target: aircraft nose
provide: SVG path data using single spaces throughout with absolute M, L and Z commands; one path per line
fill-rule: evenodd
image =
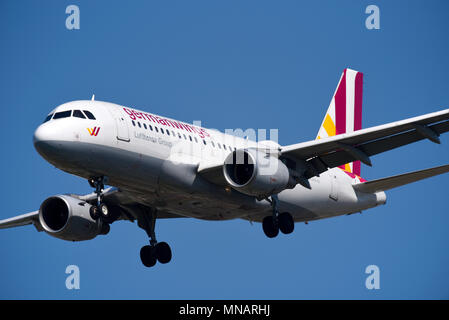
M 41 142 L 48 140 L 48 131 L 49 131 L 47 127 L 41 125 L 34 131 L 33 141 L 35 145 Z
M 36 130 L 34 134 L 33 139 L 34 146 L 38 153 L 45 158 L 49 158 L 57 152 L 58 147 L 54 140 L 54 136 L 52 128 L 48 124 L 44 124 L 39 126 Z

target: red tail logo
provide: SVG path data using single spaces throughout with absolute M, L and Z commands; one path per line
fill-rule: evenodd
M 91 136 L 97 136 L 100 130 L 100 127 L 94 127 L 93 129 L 89 128 L 87 128 L 88 131 Z

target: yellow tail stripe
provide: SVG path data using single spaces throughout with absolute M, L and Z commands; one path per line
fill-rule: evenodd
M 346 164 L 345 165 L 345 171 L 350 172 L 352 172 L 351 168 L 349 163 L 348 163 Z
M 334 123 L 332 119 L 329 114 L 327 114 L 324 121 L 323 126 L 325 130 L 329 137 L 337 135 L 336 134 L 336 128 Z

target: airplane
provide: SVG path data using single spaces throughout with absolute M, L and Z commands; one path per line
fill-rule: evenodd
M 343 72 L 315 140 L 282 146 L 272 140 L 256 141 L 164 117 L 130 107 L 96 100 L 78 100 L 62 104 L 51 111 L 34 133 L 34 146 L 38 153 L 47 161 L 59 169 L 87 180 L 94 191 L 86 195 L 66 194 L 54 195 L 43 201 L 38 210 L 0 221 L 0 229 L 33 224 L 37 230 L 63 240 L 72 241 L 90 240 L 99 235 L 107 235 L 111 224 L 120 220 L 137 221 L 137 225 L 147 233 L 150 242 L 140 249 L 141 263 L 147 267 L 171 262 L 172 250 L 166 242 L 157 242 L 155 229 L 156 220 L 187 217 L 208 220 L 242 219 L 262 223 L 263 231 L 268 238 L 275 238 L 279 233 L 290 234 L 294 231 L 294 224 L 360 212 L 386 203 L 385 191 L 449 171 L 448 165 L 367 181 L 361 177 L 361 163 L 371 166 L 371 156 L 425 139 L 440 144 L 440 134 L 449 131 L 449 109 L 369 128 L 362 129 L 363 73 L 347 68 Z

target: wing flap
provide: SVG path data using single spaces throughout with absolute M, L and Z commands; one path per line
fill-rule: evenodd
M 421 180 L 438 175 L 449 172 L 449 164 L 441 166 L 423 170 L 407 173 L 389 177 L 361 183 L 353 185 L 353 188 L 357 191 L 367 193 L 373 193 L 381 191 L 385 191 L 394 188 Z

